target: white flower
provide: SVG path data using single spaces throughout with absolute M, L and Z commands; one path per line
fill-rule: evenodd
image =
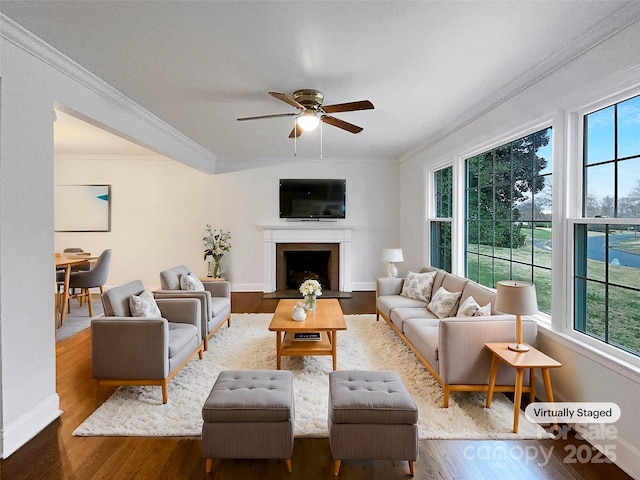
M 221 230 L 218 234 L 216 229 L 212 229 L 210 225 L 206 225 L 205 230 L 206 234 L 203 240 L 205 248 L 204 253 L 205 260 L 208 255 L 219 256 L 223 256 L 225 252 L 229 252 L 231 248 L 230 238 L 231 239 L 230 232 L 225 232 Z
M 321 296 L 322 292 L 320 283 L 316 280 L 306 280 L 300 285 L 299 292 L 305 296 L 310 295 Z

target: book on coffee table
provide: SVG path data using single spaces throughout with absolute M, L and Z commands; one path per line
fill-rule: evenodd
M 321 333 L 319 332 L 301 332 L 297 333 L 294 333 L 294 337 L 293 340 L 296 341 L 321 341 Z

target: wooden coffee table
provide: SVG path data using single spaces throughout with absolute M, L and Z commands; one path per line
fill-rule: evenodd
M 277 369 L 281 369 L 281 356 L 304 356 L 331 355 L 333 359 L 333 370 L 337 369 L 337 331 L 347 329 L 341 307 L 337 299 L 318 299 L 316 312 L 307 312 L 306 321 L 294 321 L 292 317 L 294 306 L 301 300 L 291 299 L 279 301 L 268 330 L 276 332 L 276 347 Z M 294 333 L 309 333 L 312 332 L 321 332 L 321 341 L 304 341 L 294 340 Z

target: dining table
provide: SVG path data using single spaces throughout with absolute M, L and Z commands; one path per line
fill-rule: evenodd
M 67 308 L 66 307 L 69 297 L 69 284 L 71 271 L 73 266 L 79 265 L 96 259 L 98 257 L 92 257 L 88 252 L 84 252 L 80 253 L 55 253 L 55 270 L 64 269 L 64 278 L 62 298 L 60 304 L 60 325 L 64 324 L 65 317 Z

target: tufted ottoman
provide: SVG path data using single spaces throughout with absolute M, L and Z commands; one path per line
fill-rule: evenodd
M 206 463 L 206 473 L 211 472 L 212 458 L 286 459 L 287 471 L 292 472 L 291 458 L 293 450 L 295 413 L 294 412 L 293 377 L 290 371 L 260 370 L 229 370 L 220 373 L 203 407 L 202 450 Z
M 418 451 L 417 424 L 418 416 L 417 408 L 398 374 L 392 371 L 332 371 L 329 376 L 329 405 L 328 426 L 331 452 L 335 461 L 334 476 L 338 475 L 342 460 L 349 459 L 408 460 L 410 474 L 415 475 L 413 462 L 417 459 Z

